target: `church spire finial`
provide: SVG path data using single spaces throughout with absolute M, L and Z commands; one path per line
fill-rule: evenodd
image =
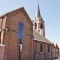
M 39 5 L 38 0 L 37 0 L 37 4 L 38 4 L 37 8 L 36 17 L 37 18 L 41 17 Z

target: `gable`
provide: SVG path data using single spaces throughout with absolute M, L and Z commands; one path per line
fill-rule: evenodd
M 29 24 L 33 25 L 31 20 L 24 8 L 25 7 L 21 7 L 21 8 L 14 10 L 5 14 L 1 16 L 0 17 L 0 18 L 6 16 L 10 15 L 11 16 L 16 15 L 18 13 L 22 12 L 26 18 L 28 20 Z

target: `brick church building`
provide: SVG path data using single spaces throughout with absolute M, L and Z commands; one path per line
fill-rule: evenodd
M 40 13 L 39 4 L 38 5 L 35 19 L 32 21 L 25 10 L 24 7 L 22 7 L 20 8 L 5 14 L 1 16 L 0 17 L 0 60 L 52 60 L 54 58 L 58 58 L 59 52 L 59 48 L 57 44 L 56 45 L 56 46 L 50 41 L 45 37 L 45 26 L 44 21 Z

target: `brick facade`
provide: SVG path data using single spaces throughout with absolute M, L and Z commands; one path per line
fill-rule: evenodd
M 5 57 L 7 57 L 7 60 L 19 60 L 19 59 L 24 60 L 25 59 L 25 60 L 31 60 L 31 55 L 33 55 L 31 53 L 32 52 L 32 42 L 33 40 L 32 40 L 32 37 L 33 37 L 33 28 L 32 27 L 33 27 L 32 23 L 26 12 L 25 12 L 24 8 L 22 8 L 15 11 L 7 14 L 7 15 L 5 15 L 3 20 L 6 21 L 6 25 L 4 21 L 3 24 L 4 26 L 1 28 L 6 29 L 7 28 L 7 31 L 6 30 L 4 30 L 4 38 L 3 38 L 3 43 L 5 44 Z M 24 38 L 23 39 L 22 51 L 20 52 L 20 50 L 19 49 L 21 48 L 19 47 L 19 41 L 18 41 L 17 32 L 18 32 L 18 24 L 19 22 L 23 22 L 24 25 Z M 8 17 L 5 19 L 5 17 Z M 5 24 L 5 25 L 4 24 Z M 21 58 L 20 57 L 21 57 Z
M 4 57 L 5 45 L 0 45 L 0 60 L 4 60 Z
M 43 60 L 48 59 L 46 60 L 51 59 L 52 59 L 52 53 L 51 55 L 52 49 L 51 51 L 52 45 L 44 42 L 34 41 L 34 46 L 33 44 L 34 48 L 33 47 L 34 55 L 34 59 L 38 58 L 36 59 L 40 60 L 41 58 Z M 44 45 L 43 46 L 43 52 L 40 52 L 40 44 Z M 48 45 L 50 45 L 50 52 L 48 54 Z
M 33 34 L 33 25 L 30 18 L 29 17 L 26 12 L 24 8 L 22 6 L 22 8 L 15 10 L 4 15 L 0 17 L 0 20 L 2 20 L 2 24 L 0 25 L 1 27 L 0 26 L 1 33 L 0 42 L 1 44 L 5 44 L 5 47 L 2 47 L 2 49 L 0 45 L 0 50 L 1 51 L 2 51 L 2 55 L 1 53 L 0 51 L 0 54 L 1 54 L 0 57 L 2 57 L 3 58 L 4 56 L 4 60 L 33 60 L 34 58 L 34 60 L 38 59 L 38 60 L 42 59 L 43 60 L 47 59 L 48 60 L 48 57 L 50 59 L 54 57 L 52 57 L 53 53 L 52 54 L 53 50 L 53 45 L 49 43 L 39 41 L 35 40 L 34 41 Z M 19 42 L 17 32 L 18 34 L 18 23 L 21 22 L 24 24 L 24 37 L 22 41 L 22 48 L 21 52 L 20 53 L 20 48 L 21 46 L 19 46 Z M 40 44 L 44 45 L 43 46 L 43 52 L 40 52 Z M 50 51 L 48 54 L 48 44 L 50 47 Z

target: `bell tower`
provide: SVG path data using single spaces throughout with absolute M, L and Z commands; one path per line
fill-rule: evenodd
M 44 21 L 40 13 L 39 5 L 39 3 L 37 7 L 35 19 L 33 21 L 33 30 L 37 31 L 37 32 L 43 36 L 45 36 L 45 28 Z

